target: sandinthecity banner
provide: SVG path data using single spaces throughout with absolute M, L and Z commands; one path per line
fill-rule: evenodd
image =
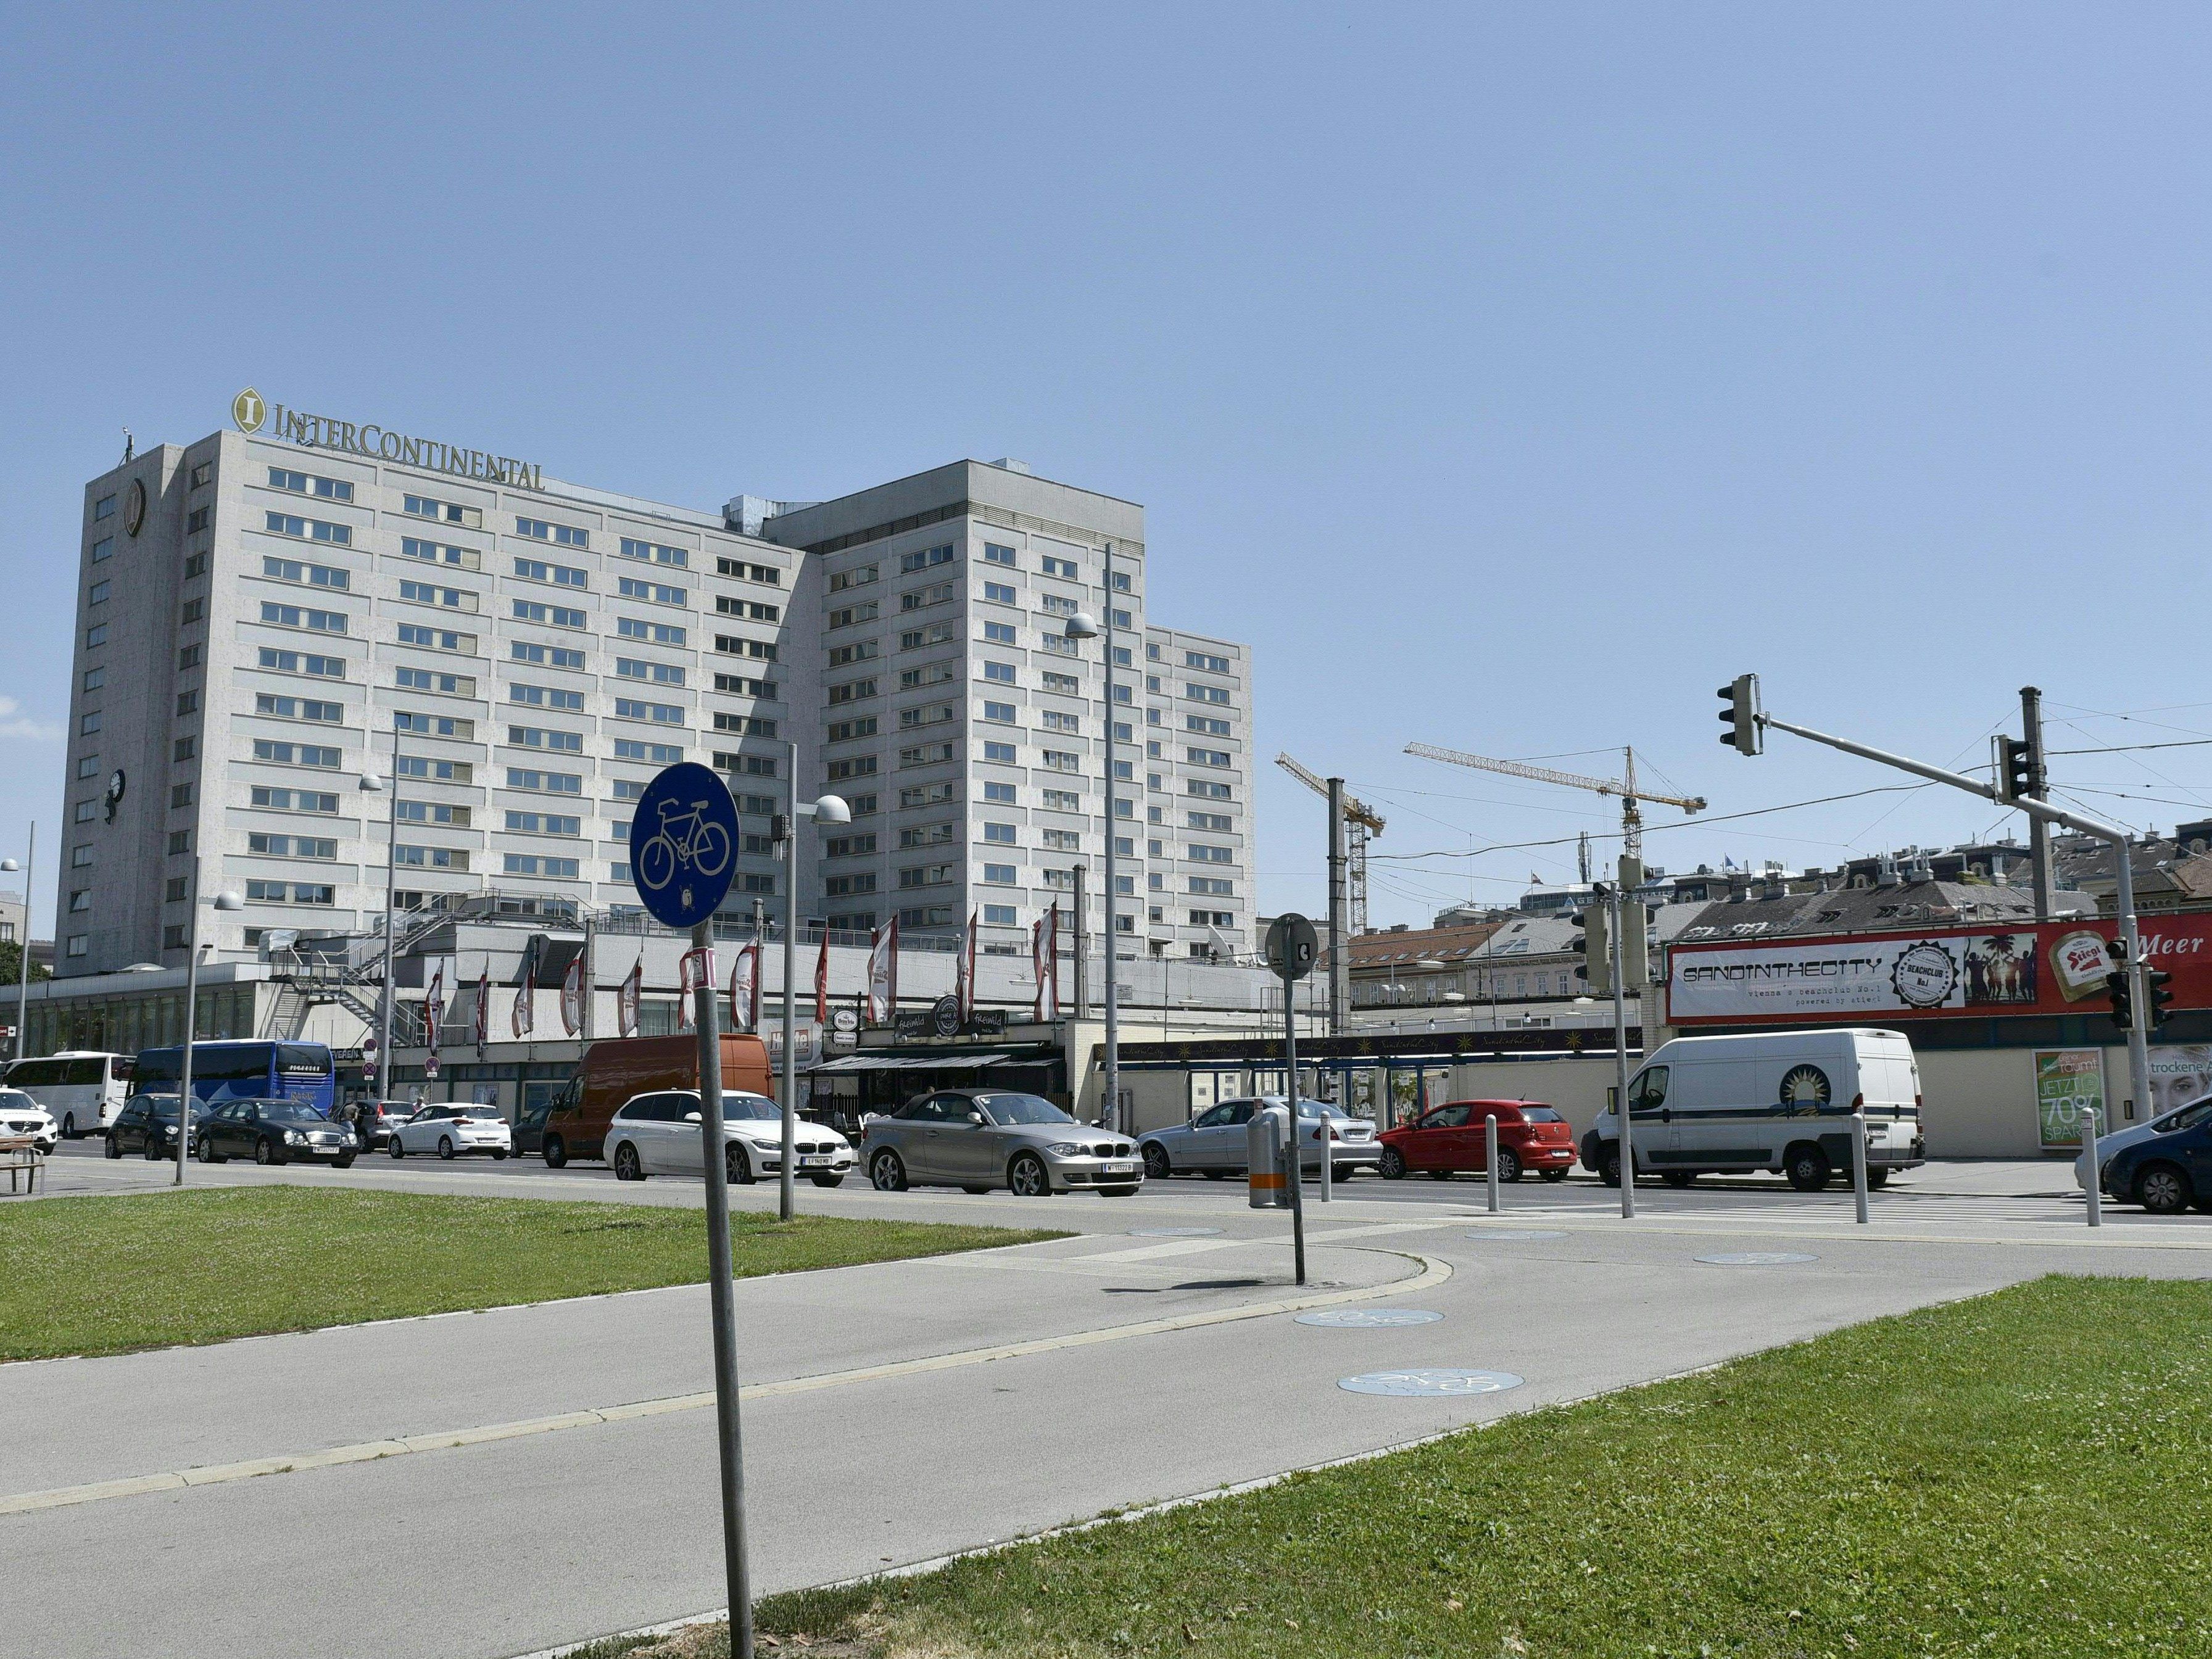
M 2112 969 L 2106 944 L 2118 931 L 2113 921 L 2083 920 L 1997 929 L 1984 925 L 1872 935 L 1677 942 L 1669 951 L 1667 988 L 1668 1024 L 1684 1027 L 1875 1016 L 1887 1020 L 2100 1012 L 2106 1007 L 2105 976 Z M 2212 1008 L 2212 913 L 2144 919 L 2139 924 L 2144 957 L 2153 966 L 2171 974 L 2175 1009 Z

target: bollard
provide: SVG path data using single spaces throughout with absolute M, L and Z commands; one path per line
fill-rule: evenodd
M 1485 1133 L 1487 1178 L 1487 1206 L 1491 1212 L 1497 1212 L 1500 1206 L 1498 1132 L 1498 1119 L 1493 1112 L 1485 1117 Z
M 1852 1170 L 1856 1206 L 1856 1220 L 1859 1224 L 1869 1223 L 1869 1191 L 1867 1181 L 1867 1121 L 1863 1106 L 1854 1109 L 1851 1115 L 1852 1130 Z
M 2101 1227 L 2101 1173 L 2098 1154 L 2098 1127 L 2096 1109 L 2093 1107 L 2081 1109 L 2078 1115 L 2082 1148 L 2087 1161 L 2087 1178 L 2084 1184 L 2087 1201 L 2087 1224 L 2092 1227 Z

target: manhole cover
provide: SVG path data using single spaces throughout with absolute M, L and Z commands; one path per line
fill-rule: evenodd
M 1699 1262 L 1714 1265 L 1742 1266 L 1786 1265 L 1816 1261 L 1819 1258 L 1815 1255 L 1791 1252 L 1727 1252 L 1698 1255 L 1694 1259 Z
M 1469 1231 L 1462 1235 L 1466 1239 L 1480 1242 L 1520 1242 L 1559 1240 L 1569 1237 L 1565 1232 L 1558 1231 L 1492 1229 Z
M 1449 1368 L 1422 1368 L 1370 1373 L 1340 1379 L 1338 1388 L 1346 1391 L 1377 1395 L 1433 1397 L 1463 1397 L 1498 1392 L 1521 1386 L 1525 1379 L 1512 1373 Z
M 1222 1236 L 1224 1229 L 1211 1227 L 1155 1227 L 1128 1229 L 1128 1236 L 1164 1237 L 1189 1237 Z
M 1335 1309 L 1302 1313 L 1295 1316 L 1296 1322 L 1313 1326 L 1338 1328 L 1387 1328 L 1414 1326 L 1440 1321 L 1443 1316 L 1436 1311 L 1410 1309 Z

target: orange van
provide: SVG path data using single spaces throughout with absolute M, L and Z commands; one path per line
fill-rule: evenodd
M 577 1072 L 549 1109 L 543 1133 L 543 1156 L 549 1167 L 562 1168 L 572 1158 L 603 1158 L 605 1138 L 613 1114 L 635 1096 L 655 1090 L 698 1090 L 697 1036 L 685 1035 L 610 1039 L 592 1042 L 586 1049 Z M 721 1035 L 721 1084 L 725 1091 L 775 1095 L 766 1044 L 757 1036 L 740 1034 Z

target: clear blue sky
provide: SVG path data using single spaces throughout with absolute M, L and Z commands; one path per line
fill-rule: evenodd
M 17 7 L 0 24 L 0 549 L 15 623 L 0 669 L 0 845 L 41 821 L 40 927 L 58 839 L 79 489 L 122 441 L 187 441 L 217 428 L 238 386 L 533 458 L 560 476 L 709 507 L 735 492 L 818 498 L 958 457 L 1021 456 L 1043 473 L 1146 504 L 1156 616 L 1257 647 L 1258 749 L 1343 773 L 1391 817 L 1380 853 L 1486 846 L 1608 827 L 1607 803 L 1403 757 L 1409 738 L 1521 757 L 1633 744 L 1679 787 L 1732 812 L 1893 782 L 1874 768 L 1784 738 L 1755 762 L 1719 746 L 1715 686 L 1755 668 L 1774 709 L 1942 761 L 1978 762 L 2031 680 L 2069 717 L 2053 747 L 2188 738 L 2212 730 L 2194 645 L 2208 520 L 2207 18 L 2198 8 L 1743 7 L 653 7 L 575 9 Z M 2002 826 L 1994 807 L 1930 790 L 1653 835 L 1655 863 L 1777 857 L 1796 865 Z M 2167 827 L 2212 799 L 2212 750 L 2063 757 L 2060 779 L 2160 799 L 2081 799 Z M 1320 905 L 1318 804 L 1268 766 L 1260 775 L 1262 907 Z M 1421 921 L 1438 897 L 1511 898 L 1530 874 L 1571 869 L 1565 847 L 1384 872 L 1377 920 Z

